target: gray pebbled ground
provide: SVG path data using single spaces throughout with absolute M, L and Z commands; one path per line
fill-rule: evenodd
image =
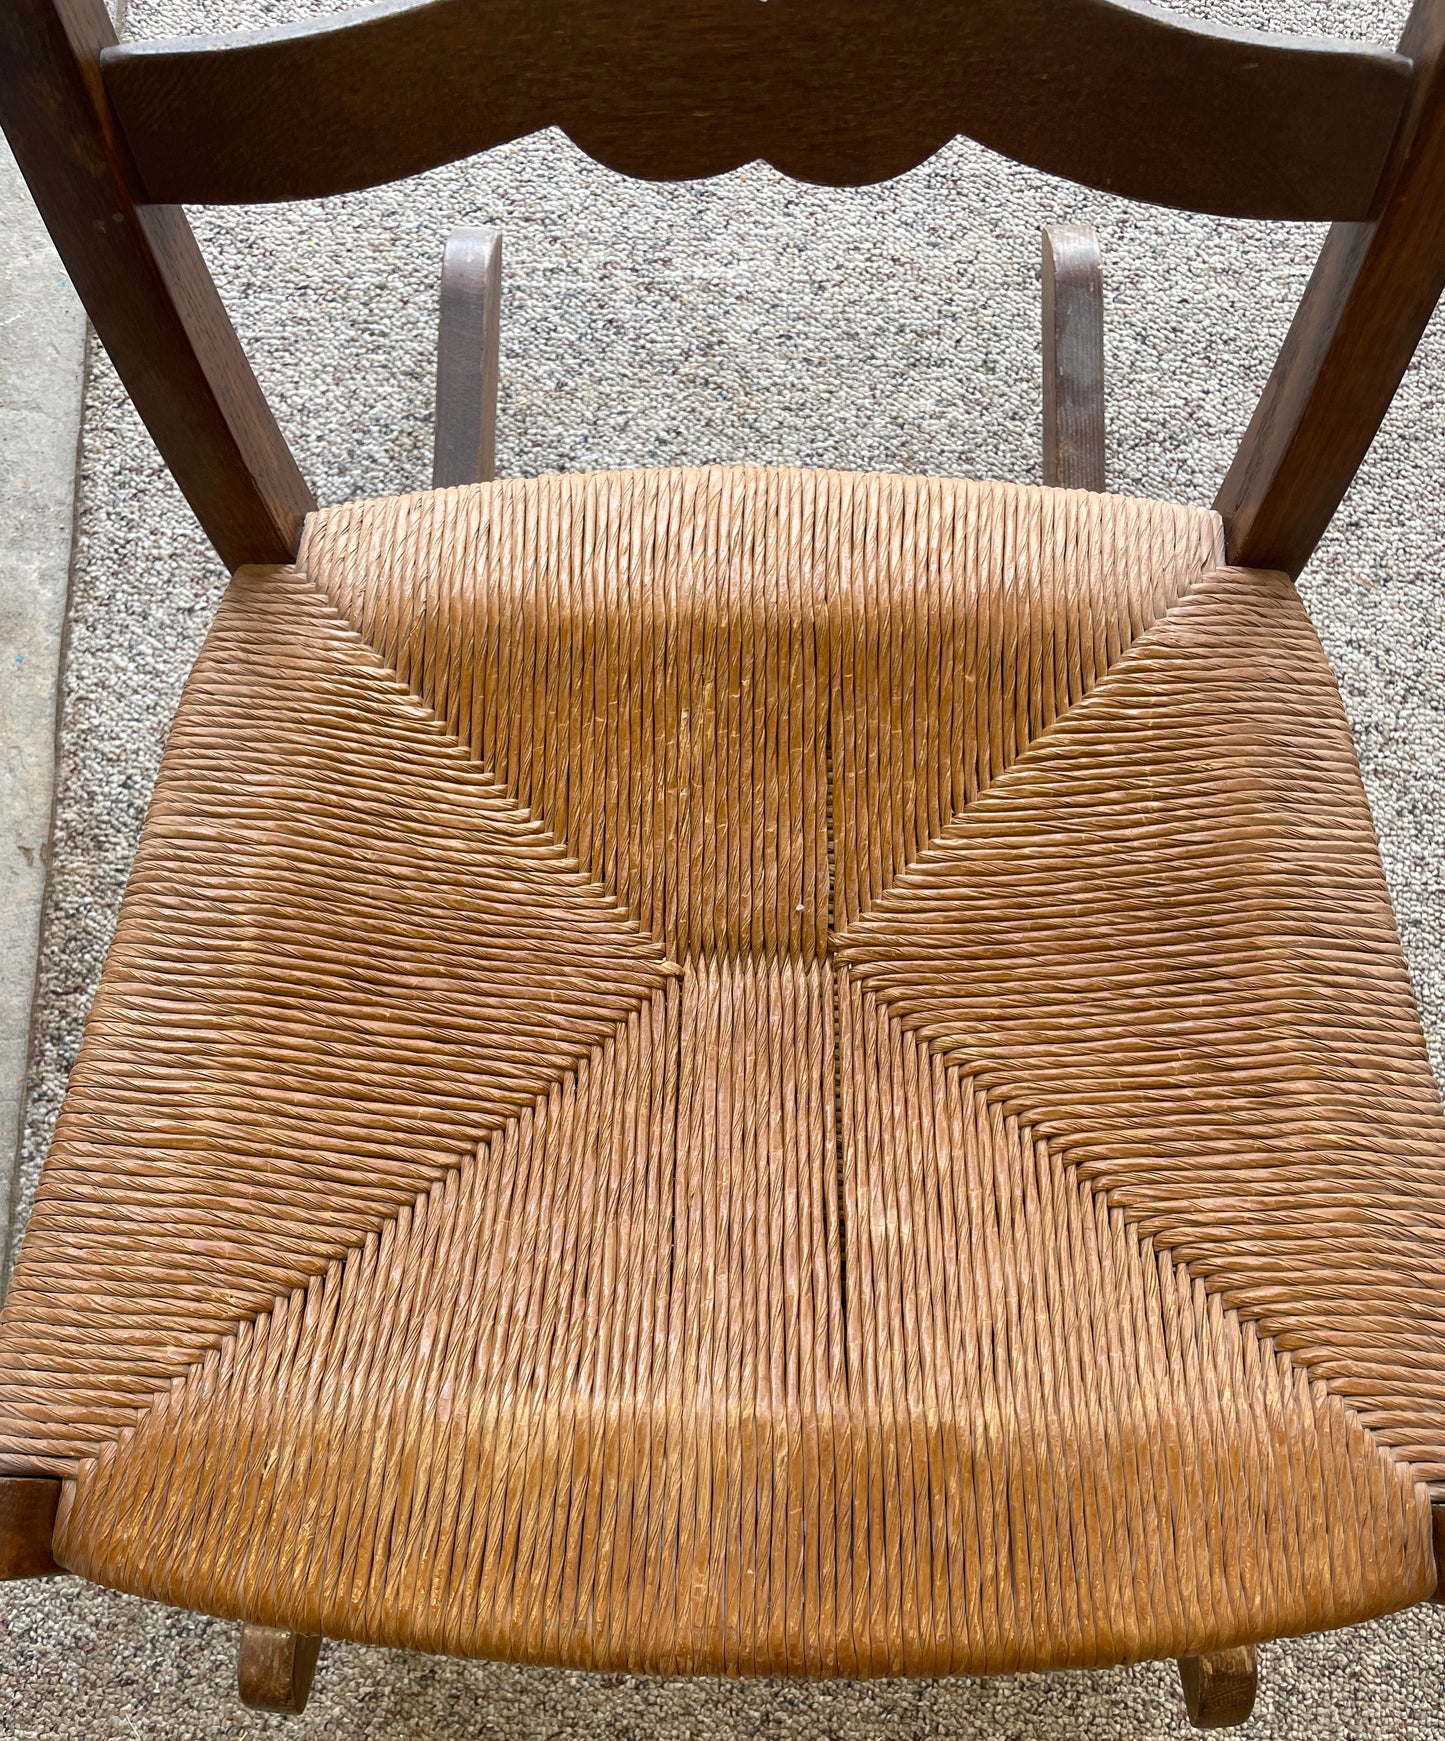
M 506 261 L 498 465 L 504 474 L 614 465 L 754 460 L 1037 480 L 1040 427 L 1038 229 L 1043 222 L 1093 221 L 1106 253 L 1111 487 L 1186 501 L 1209 501 L 1268 370 L 1321 236 L 1313 227 L 1252 225 L 1134 208 L 956 145 L 898 182 L 850 193 L 795 187 L 757 166 L 705 184 L 637 187 L 591 164 L 560 136 L 543 136 L 396 187 L 316 206 L 196 213 L 197 228 L 260 376 L 323 502 L 427 483 L 437 277 L 444 235 L 458 224 L 501 223 Z M 308 1714 L 289 1725 L 245 1713 L 232 1695 L 232 1628 L 63 1580 L 0 1590 L 0 1738 L 278 1735 L 358 1737 L 788 1737 L 1152 1737 L 1186 1733 L 1171 1666 L 1006 1681 L 826 1687 L 772 1683 L 659 1682 L 439 1661 L 346 1646 L 327 1647 Z M 225 580 L 102 358 L 94 356 L 88 386 L 53 870 L 22 1190 L 27 1205 L 111 930 L 171 711 Z M 1437 1073 L 1445 1074 L 1445 591 L 1438 574 L 1445 549 L 1445 332 L 1436 320 L 1368 462 L 1301 586 L 1345 695 Z M 1445 1739 L 1445 1621 L 1425 1609 L 1353 1632 L 1267 1648 L 1254 1734 L 1276 1737 Z M 1230 0 L 1204 9 L 1227 23 L 1393 41 L 1404 7 L 1371 0 Z M 133 33 L 148 36 L 289 18 L 323 6 L 251 0 L 132 0 Z

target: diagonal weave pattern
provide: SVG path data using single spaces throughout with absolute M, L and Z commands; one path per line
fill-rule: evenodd
M 1351 796 L 1354 753 L 1323 653 L 1286 579 L 1224 569 L 1204 579 L 1115 676 L 944 831 L 839 945 L 840 955 L 898 1018 L 1034 1128 L 1138 1223 L 1355 1403 L 1362 1419 L 1434 1481 L 1445 1480 L 1445 1309 L 1438 1253 L 1445 1234 L 1445 1162 L 1436 1085 L 1418 1065 L 1419 1033 L 1367 813 Z
M 34 1453 L 59 1470 L 112 1434 L 208 1346 L 353 1246 L 603 1040 L 670 971 L 662 956 L 388 674 L 299 577 L 250 571 L 233 583 L 180 708 L 108 965 L 90 1020 L 5 1321 L 0 1407 Z
M 63 1562 L 99 1580 L 223 1614 L 429 1649 L 632 1668 L 846 1674 L 1007 1670 L 1178 1654 L 1385 1613 L 1434 1588 L 1427 1482 L 1445 1470 L 1438 1239 L 1442 1128 L 1336 695 L 1292 589 L 1275 577 L 1220 569 L 1219 525 L 1206 513 L 1114 498 L 920 480 L 741 470 L 555 478 L 353 505 L 312 517 L 303 567 L 239 575 L 188 690 L 0 1336 L 0 1461 L 70 1474 L 56 1542 Z
M 849 817 L 849 841 L 835 862 L 837 916 L 851 917 L 1093 683 L 1223 550 L 1217 521 L 1197 512 L 1076 492 L 796 471 L 722 469 L 561 477 L 338 507 L 312 518 L 300 560 L 342 613 L 518 801 L 534 811 L 671 952 L 783 950 L 811 960 L 828 947 L 827 786 L 834 781 Z
M 657 998 L 558 1091 L 325 1276 L 208 1356 L 80 1480 L 60 1537 L 67 1564 L 112 1583 L 315 1632 L 499 1657 L 670 1672 L 916 1673 L 991 1672 L 1136 1659 L 1363 1618 L 1433 1586 L 1427 1522 L 1408 1471 L 1377 1451 L 1345 1406 L 1146 1242 L 1038 1142 L 855 993 L 844 993 L 846 1079 L 869 1087 L 845 1099 L 846 1202 L 830 1189 L 831 1003 L 819 968 L 711 965 Z

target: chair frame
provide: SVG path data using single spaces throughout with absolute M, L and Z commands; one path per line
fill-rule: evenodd
M 1232 561 L 1298 574 L 1318 542 L 1372 441 L 1445 283 L 1445 57 L 1445 0 L 1417 0 L 1396 53 L 1192 25 L 1134 0 L 947 0 L 902 7 L 882 31 L 872 0 L 777 0 L 768 8 L 695 0 L 683 10 L 630 0 L 394 0 L 304 27 L 120 46 L 102 0 L 10 0 L 0 15 L 0 122 L 99 335 L 169 467 L 226 565 L 291 560 L 313 498 L 258 386 L 179 204 L 311 197 L 398 178 L 560 121 L 596 157 L 635 175 L 662 178 L 711 173 L 760 155 L 808 179 L 854 184 L 901 172 L 962 130 L 1020 159 L 1132 197 L 1244 216 L 1336 219 L 1279 358 L 1217 499 Z M 301 109 L 306 125 L 266 132 L 256 117 Z
M 1377 432 L 1445 284 L 1445 0 L 1417 0 L 1396 52 L 1213 29 L 1129 0 L 898 0 L 884 30 L 878 0 L 781 0 L 749 9 L 732 0 L 474 0 L 393 0 L 306 26 L 163 43 L 118 44 L 103 0 L 9 0 L 0 11 L 0 123 L 99 335 L 166 462 L 226 566 L 292 561 L 313 498 L 262 394 L 195 241 L 181 205 L 310 198 L 400 178 L 558 123 L 598 160 L 635 176 L 664 180 L 719 172 L 760 157 L 801 179 L 853 185 L 901 173 L 962 131 L 1020 160 L 1132 198 L 1239 216 L 1334 220 L 1293 324 L 1216 500 L 1232 563 L 1298 574 L 1317 545 Z M 1104 488 L 1102 282 L 1093 232 L 1072 225 L 1044 232 L 1044 482 L 1062 487 Z M 434 485 L 489 478 L 494 466 L 500 252 L 494 232 L 461 232 L 449 242 L 443 274 Z M 319 1641 L 248 1625 L 238 1665 L 243 1698 L 260 1709 L 303 1707 Z M 48 1573 L 58 1482 L 11 1476 L 0 1483 L 0 1578 Z M 1241 1721 L 1254 1701 L 1253 1647 L 1180 1663 L 1190 1718 L 1203 1728 Z M 267 131 L 255 119 L 291 110 L 304 124 Z

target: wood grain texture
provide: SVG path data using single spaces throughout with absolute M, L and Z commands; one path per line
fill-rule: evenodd
M 246 1624 L 241 1629 L 237 1669 L 238 1691 L 243 1704 L 254 1709 L 295 1714 L 303 1712 L 307 1704 L 322 1640 L 315 1636 L 302 1636 L 288 1629 Z
M 490 481 L 495 472 L 496 415 L 499 380 L 499 338 L 502 260 L 500 231 L 490 229 L 454 231 L 446 243 L 441 282 L 433 476 L 434 489 Z
M 1201 1730 L 1211 1730 L 1238 1726 L 1248 1720 L 1253 1710 L 1257 1693 L 1257 1653 L 1254 1646 L 1248 1645 L 1210 1654 L 1180 1659 L 1178 1666 L 1191 1726 Z
M 1375 218 L 1333 226 L 1259 404 L 1215 502 L 1225 522 L 1231 560 L 1298 574 L 1313 552 L 1375 437 L 1445 284 L 1445 0 L 1417 0 L 1400 45 L 1418 65 L 1411 99 L 1385 175 Z
M 1043 482 L 1046 486 L 1101 491 L 1106 487 L 1104 328 L 1102 259 L 1096 231 L 1089 225 L 1047 226 L 1042 233 L 1043 376 Z
M 1092 494 L 893 478 L 733 469 L 542 478 L 349 506 L 315 515 L 297 569 L 238 575 L 190 684 L 0 1329 L 0 1455 L 70 1475 L 56 1555 L 81 1574 L 156 1598 L 294 1632 L 604 1669 L 849 1675 L 1004 1671 L 1198 1655 L 1391 1611 L 1436 1587 L 1430 1497 L 1445 1439 L 1439 1199 L 1445 1140 L 1337 695 L 1296 596 L 1282 577 L 1217 568 L 1221 527 L 1209 513 Z
M 1012 157 L 1098 188 L 1178 206 L 1238 215 L 1310 218 L 1365 216 L 1404 100 L 1408 63 L 1384 51 L 1219 29 L 1131 0 L 724 0 L 497 0 L 483 7 L 467 0 L 392 1 L 343 18 L 254 34 L 124 46 L 106 54 L 104 76 L 151 198 L 212 203 L 316 196 L 394 179 L 556 124 L 601 162 L 635 176 L 666 179 L 712 175 L 760 157 L 804 181 L 859 184 L 902 173 L 963 132 Z M 286 113 L 285 128 L 256 126 L 257 116 Z
M 52 1539 L 62 1484 L 56 1479 L 0 1476 L 0 1581 L 49 1575 L 59 1570 L 52 1553 Z
M 69 274 L 119 374 L 177 482 L 227 566 L 292 557 L 304 517 L 314 503 L 254 378 L 180 208 L 143 203 L 138 181 L 100 85 L 99 56 L 115 39 L 103 0 L 14 0 L 0 9 L 0 122 Z

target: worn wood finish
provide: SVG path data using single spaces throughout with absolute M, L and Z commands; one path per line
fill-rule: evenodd
M 1167 204 L 1237 215 L 1313 218 L 1365 216 L 1406 95 L 1408 63 L 1386 51 L 1221 29 L 1129 0 L 776 0 L 767 5 L 698 0 L 681 9 L 668 0 L 392 0 L 359 13 L 280 30 L 124 46 L 106 54 L 103 73 L 151 198 L 211 202 L 270 200 L 327 194 L 394 179 L 556 124 L 599 161 L 636 176 L 664 179 L 711 175 L 761 157 L 801 180 L 854 185 L 900 174 L 963 132 L 1016 159 L 1096 187 Z M 257 126 L 257 117 L 285 113 L 285 127 Z
M 1043 360 L 1043 484 L 1051 486 L 1102 491 L 1105 487 L 1105 410 L 1103 284 L 1101 255 L 1096 231 L 1089 225 L 1046 226 L 1042 233 Z
M 1400 45 L 1419 65 L 1417 83 L 1388 168 L 1378 216 L 1368 223 L 1337 224 L 1329 235 L 1266 388 L 1215 503 L 1226 523 L 1231 560 L 1298 574 L 1315 548 L 1369 449 L 1445 284 L 1445 0 L 1417 0 Z
M 0 1582 L 47 1575 L 59 1570 L 52 1554 L 52 1538 L 61 1487 L 59 1480 L 40 1478 L 0 1477 Z
M 497 229 L 459 230 L 447 240 L 441 282 L 433 488 L 490 481 L 495 473 L 496 408 L 499 379 L 499 334 L 501 279 L 501 236 Z
M 238 1687 L 242 1702 L 253 1709 L 300 1714 L 306 1707 L 321 1644 L 320 1637 L 300 1635 L 287 1629 L 245 1623 L 242 1628 L 238 1656 Z
M 312 499 L 254 378 L 181 209 L 142 204 L 138 182 L 101 88 L 97 60 L 115 37 L 102 0 L 9 0 L 0 10 L 0 122 L 74 284 L 119 374 L 175 478 L 226 564 L 290 558 Z
M 1178 1658 L 1178 1667 L 1190 1723 L 1196 1729 L 1207 1730 L 1238 1726 L 1248 1719 L 1253 1710 L 1257 1691 L 1257 1653 L 1255 1645 L 1248 1645 L 1197 1656 Z

